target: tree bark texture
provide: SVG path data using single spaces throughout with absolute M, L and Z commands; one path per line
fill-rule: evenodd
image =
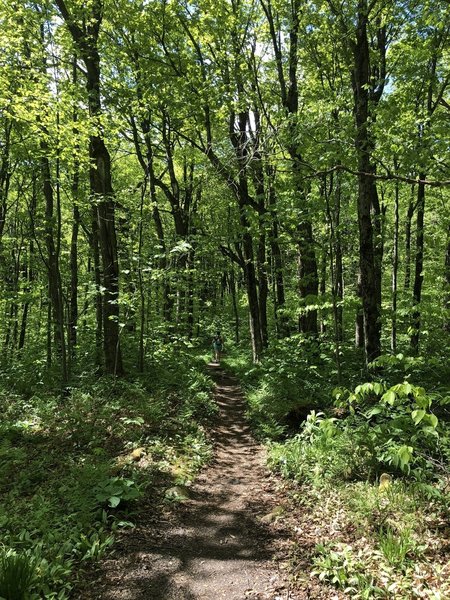
M 355 144 L 358 156 L 358 196 L 357 203 L 359 238 L 361 295 L 363 310 L 365 351 L 366 366 L 381 354 L 381 266 L 377 258 L 375 247 L 376 242 L 374 227 L 372 219 L 372 208 L 378 201 L 375 179 L 371 176 L 375 171 L 371 159 L 372 144 L 369 131 L 369 97 L 370 75 L 368 32 L 368 11 L 367 0 L 360 0 L 358 6 L 358 20 L 356 34 L 356 40 L 353 47 L 354 65 L 352 78 L 354 97 L 354 110 L 356 126 Z

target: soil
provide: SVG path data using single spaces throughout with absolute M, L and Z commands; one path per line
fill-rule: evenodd
M 216 384 L 215 397 L 221 412 L 211 434 L 214 444 L 214 458 L 188 489 L 189 498 L 166 509 L 163 513 L 152 512 L 151 507 L 141 513 L 136 528 L 123 534 L 116 545 L 116 552 L 102 564 L 94 579 L 87 581 L 85 589 L 76 595 L 78 599 L 125 600 L 301 600 L 312 597 L 325 598 L 327 594 L 317 595 L 309 589 L 291 589 L 286 564 L 281 561 L 283 544 L 289 544 L 289 540 L 283 538 L 283 526 L 274 526 L 279 509 L 280 495 L 277 480 L 265 469 L 265 450 L 253 438 L 245 418 L 244 398 L 236 380 L 224 373 L 219 366 L 211 364 L 209 368 Z

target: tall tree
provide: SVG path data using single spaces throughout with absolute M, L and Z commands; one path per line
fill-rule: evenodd
M 318 285 L 318 272 L 312 224 L 308 202 L 308 190 L 304 178 L 304 160 L 302 155 L 297 124 L 299 109 L 299 96 L 298 67 L 301 1 L 295 0 L 289 3 L 289 11 L 287 15 L 280 15 L 275 12 L 272 6 L 271 0 L 260 0 L 269 28 L 275 61 L 282 106 L 286 114 L 288 124 L 285 145 L 291 161 L 292 182 L 295 190 L 299 217 L 296 230 L 298 273 L 299 279 L 298 284 L 299 292 L 302 303 L 299 320 L 299 330 L 304 333 L 317 334 L 317 310 L 308 308 L 309 301 L 317 305 Z M 287 31 L 281 31 L 280 26 L 287 21 L 288 25 Z M 284 47 L 282 42 L 284 38 L 288 39 L 288 47 Z
M 123 371 L 120 341 L 119 312 L 119 271 L 115 219 L 115 205 L 111 175 L 111 159 L 103 137 L 101 118 L 102 114 L 101 95 L 101 72 L 98 42 L 104 9 L 102 0 L 93 0 L 87 4 L 74 2 L 70 10 L 65 0 L 54 0 L 73 39 L 78 55 L 83 61 L 86 68 L 86 86 L 88 105 L 92 123 L 93 132 L 90 136 L 89 153 L 91 161 L 90 170 L 90 184 L 93 204 L 95 208 L 98 227 L 98 237 L 102 260 L 103 314 L 103 347 L 105 372 L 120 375 Z

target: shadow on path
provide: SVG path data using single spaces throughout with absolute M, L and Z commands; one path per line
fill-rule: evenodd
M 111 600 L 214 600 L 219 599 L 236 600 L 253 599 L 268 600 L 294 598 L 283 587 L 280 575 L 271 559 L 273 553 L 271 531 L 259 521 L 259 517 L 270 511 L 273 505 L 273 492 L 264 467 L 265 457 L 263 448 L 256 443 L 245 420 L 245 403 L 240 389 L 235 380 L 226 374 L 216 365 L 208 365 L 216 384 L 215 396 L 220 412 L 211 436 L 214 442 L 214 458 L 199 476 L 190 491 L 190 499 L 176 507 L 168 520 L 162 522 L 148 514 L 134 531 L 126 533 L 118 544 L 114 557 L 105 561 L 98 589 L 77 598 Z

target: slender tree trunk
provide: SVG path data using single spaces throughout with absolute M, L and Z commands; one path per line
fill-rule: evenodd
M 19 355 L 25 345 L 26 332 L 31 303 L 28 299 L 23 303 L 22 316 L 19 337 L 18 349 Z M 34 247 L 33 240 L 30 240 L 29 247 L 28 265 L 27 266 L 25 275 L 27 282 L 25 289 L 26 293 L 29 294 L 31 290 L 33 280 L 34 280 L 33 262 L 34 252 Z
M 412 198 L 409 203 L 406 217 L 405 232 L 405 274 L 404 287 L 405 291 L 410 289 L 411 273 L 411 238 L 412 220 L 415 210 L 415 205 Z M 414 190 L 414 186 L 412 186 L 412 191 Z
M 3 357 L 6 362 L 13 356 L 17 346 L 17 330 L 18 302 L 20 283 L 20 272 L 21 250 L 23 243 L 23 238 L 19 237 L 18 203 L 17 202 L 15 220 L 11 233 L 14 231 L 17 237 L 15 245 L 11 253 L 12 264 L 9 271 L 6 276 L 6 281 L 9 298 L 9 303 L 6 303 L 6 331 Z
M 187 331 L 189 339 L 192 339 L 194 332 L 194 303 L 195 293 L 194 284 L 195 262 L 195 251 L 192 249 L 189 253 L 188 260 L 188 264 L 187 299 Z
M 340 222 L 335 212 L 334 216 L 330 204 L 330 197 L 334 187 L 333 174 L 331 174 L 331 179 L 329 191 L 328 191 L 326 179 L 323 186 L 326 205 L 326 216 L 329 233 L 329 239 L 330 271 L 334 332 L 335 359 L 339 384 L 341 381 L 341 368 L 340 351 L 341 333 L 340 328 L 342 324 L 339 320 L 338 309 L 338 292 L 340 283 L 337 274 L 337 270 L 335 267 L 335 249 L 337 245 L 336 240 L 336 223 Z M 325 270 L 321 281 L 325 282 Z M 326 261 L 326 253 L 324 248 L 323 253 Z M 336 196 L 333 201 L 336 203 Z M 325 292 L 325 284 L 324 286 L 323 293 Z
M 339 342 L 343 342 L 343 304 L 344 290 L 343 267 L 343 261 L 342 244 L 340 226 L 341 196 L 341 181 L 338 173 L 335 189 L 334 200 L 334 243 L 335 265 L 334 269 L 335 283 L 336 307 L 336 326 L 337 330 L 336 335 Z
M 239 344 L 240 336 L 240 320 L 239 315 L 238 304 L 236 294 L 236 280 L 235 276 L 234 267 L 232 266 L 229 277 L 229 281 L 230 291 L 232 299 L 232 303 L 234 319 L 235 342 Z
M 243 237 L 243 247 L 245 262 L 245 280 L 247 291 L 247 295 L 249 307 L 249 318 L 253 360 L 255 362 L 259 362 L 262 354 L 264 344 L 262 335 L 260 317 L 260 310 L 258 298 L 256 272 L 254 263 L 253 246 L 252 236 L 245 230 Z M 247 226 L 246 219 L 244 216 L 245 225 L 242 226 Z
M 73 221 L 72 226 L 70 249 L 70 281 L 69 304 L 68 335 L 69 363 L 69 374 L 72 370 L 76 355 L 78 324 L 78 239 L 80 223 L 80 216 L 78 203 L 79 199 L 79 162 L 76 158 L 72 180 Z M 74 104 L 73 115 L 73 132 L 75 136 L 79 133 L 77 125 L 78 117 L 77 107 Z M 77 60 L 74 56 L 72 67 L 72 81 L 73 85 L 77 85 Z M 78 143 L 75 149 L 79 150 Z
M 279 227 L 278 218 L 276 210 L 276 200 L 275 189 L 273 183 L 273 172 L 268 173 L 269 183 L 269 207 L 271 215 L 271 230 L 269 240 L 272 262 L 272 277 L 275 289 L 274 300 L 275 318 L 278 337 L 282 338 L 289 334 L 289 329 L 286 317 L 283 313 L 285 302 L 284 282 L 282 256 L 279 241 Z
M 26 331 L 30 306 L 30 302 L 26 301 L 23 306 L 22 316 L 21 323 L 19 338 L 18 348 L 19 354 L 24 347 L 26 335 Z
M 289 133 L 286 148 L 290 156 L 294 190 L 297 196 L 297 203 L 302 213 L 301 220 L 297 228 L 297 258 L 298 288 L 301 306 L 298 327 L 300 332 L 311 335 L 317 335 L 318 331 L 317 320 L 317 310 L 308 308 L 308 297 L 314 297 L 313 303 L 317 305 L 318 287 L 318 272 L 312 224 L 309 212 L 307 195 L 302 175 L 303 159 L 297 142 L 298 134 L 295 117 L 298 113 L 299 105 L 298 72 L 300 17 L 302 6 L 301 0 L 291 0 L 289 7 L 288 19 L 289 25 L 289 49 L 286 56 L 283 55 L 279 25 L 284 19 L 278 15 L 274 15 L 271 0 L 259 0 L 268 24 L 273 48 L 278 78 L 279 90 L 284 108 L 289 116 Z
M 326 292 L 326 277 L 327 255 L 325 248 L 322 251 L 320 267 L 320 274 L 319 291 L 322 302 L 324 301 L 324 297 Z M 319 313 L 320 317 L 319 319 L 320 325 L 320 333 L 324 336 L 326 330 L 326 326 L 324 314 L 324 310 L 322 308 Z
M 92 235 L 91 242 L 95 288 L 95 313 L 96 317 L 95 338 L 95 363 L 98 369 L 101 370 L 102 364 L 103 325 L 103 303 L 101 290 L 102 284 L 102 278 L 100 260 L 100 256 L 98 232 L 97 210 L 93 205 L 92 210 Z
M 415 268 L 413 291 L 413 299 L 412 332 L 410 340 L 410 344 L 413 351 L 417 353 L 419 350 L 419 340 L 421 325 L 421 312 L 420 305 L 422 292 L 424 259 L 424 225 L 425 203 L 425 183 L 418 183 L 417 207 L 416 222 L 417 227 L 416 234 L 416 245 Z M 426 178 L 426 173 L 419 173 L 419 179 L 423 182 Z
M 396 180 L 395 191 L 394 224 L 393 255 L 392 276 L 392 311 L 391 334 L 391 350 L 395 353 L 397 349 L 397 308 L 398 286 L 398 276 L 399 254 L 399 182 Z
M 6 119 L 2 115 L 2 120 L 4 123 L 4 137 L 2 140 L 0 151 L 0 266 L 2 261 L 1 248 L 4 227 L 6 222 L 6 218 L 8 206 L 8 197 L 11 177 L 10 160 L 10 142 L 11 138 L 12 124 L 10 120 Z
M 260 231 L 260 236 L 258 242 L 257 262 L 258 266 L 258 295 L 262 340 L 264 348 L 268 346 L 268 333 L 267 310 L 268 291 L 269 293 L 266 262 L 266 238 L 264 233 Z
M 255 151 L 255 161 L 253 178 L 256 192 L 256 200 L 260 208 L 260 212 L 258 215 L 259 226 L 256 259 L 257 263 L 258 293 L 259 315 L 262 341 L 263 347 L 268 347 L 268 341 L 267 304 L 269 287 L 268 286 L 265 223 L 263 216 L 265 213 L 265 197 L 264 174 L 262 166 L 262 159 L 257 145 Z M 259 114 L 256 110 L 256 137 L 259 138 L 260 130 L 260 123 Z
M 297 226 L 297 258 L 299 294 L 301 299 L 306 303 L 302 305 L 299 321 L 299 331 L 306 334 L 316 335 L 318 333 L 317 320 L 317 309 L 309 309 L 308 304 L 313 303 L 317 303 L 319 285 L 317 263 L 314 248 L 312 226 L 309 221 L 304 221 Z
M 444 321 L 444 331 L 450 332 L 450 222 L 447 228 L 447 243 L 445 259 L 444 270 L 444 308 L 445 312 Z
M 47 317 L 46 340 L 46 351 L 47 349 L 46 358 L 46 364 L 48 369 L 50 369 L 52 364 L 52 330 L 53 326 L 52 315 L 52 307 L 49 287 L 48 285 L 47 292 L 48 290 L 47 305 Z
M 146 192 L 145 185 L 142 191 L 140 209 L 139 234 L 138 251 L 139 262 L 138 267 L 138 280 L 140 299 L 140 315 L 139 338 L 138 369 L 140 373 L 144 373 L 144 351 L 145 329 L 145 298 L 143 277 L 142 270 L 142 259 L 143 237 L 143 216 L 144 200 Z
M 30 301 L 26 300 L 23 307 L 21 326 L 20 330 L 18 350 L 21 352 L 25 345 L 26 333 L 27 324 L 30 310 Z M 34 277 L 33 263 L 34 259 L 34 243 L 33 239 L 30 239 L 29 246 L 28 264 L 27 271 L 27 281 L 26 292 L 30 294 L 33 283 Z M 34 223 L 37 201 L 37 179 L 36 172 L 33 172 L 32 177 L 32 193 L 29 211 L 32 223 Z
M 80 219 L 79 209 L 77 204 L 76 195 L 74 197 L 72 231 L 70 249 L 70 290 L 69 313 L 69 357 L 70 365 L 72 368 L 76 352 L 77 340 L 78 318 L 78 239 Z M 74 183 L 74 187 L 78 185 Z
M 158 250 L 159 254 L 158 265 L 159 270 L 163 274 L 161 288 L 162 286 L 162 313 L 166 323 L 170 323 L 173 306 L 173 300 L 171 296 L 170 282 L 167 273 L 168 262 L 167 259 L 167 246 L 165 240 L 164 229 L 157 201 L 157 196 L 156 192 L 152 162 L 151 147 L 147 156 L 148 173 L 150 188 L 150 198 L 152 209 L 152 216 L 158 240 Z
M 68 380 L 68 370 L 67 355 L 65 339 L 64 314 L 64 308 L 62 292 L 62 286 L 59 262 L 59 254 L 57 248 L 59 241 L 55 245 L 55 238 L 54 223 L 55 219 L 54 210 L 54 194 L 51 180 L 49 160 L 44 154 L 41 159 L 41 167 L 43 179 L 43 184 L 44 196 L 46 201 L 45 222 L 45 236 L 47 251 L 47 262 L 49 294 L 54 322 L 57 352 L 61 360 L 61 373 L 63 386 Z M 42 147 L 44 153 L 47 149 Z

